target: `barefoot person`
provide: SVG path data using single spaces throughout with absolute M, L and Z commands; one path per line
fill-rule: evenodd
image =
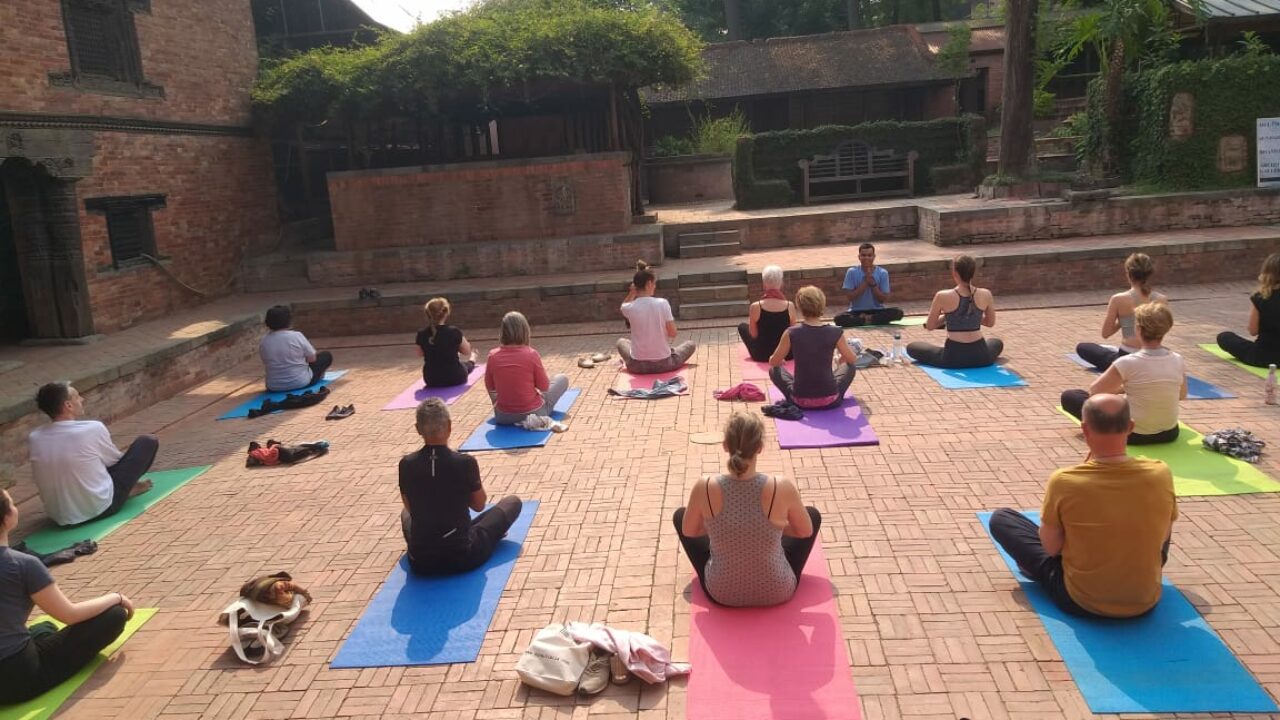
M 1171 471 L 1163 461 L 1127 456 L 1125 446 L 1133 427 L 1125 397 L 1103 394 L 1090 397 L 1083 407 L 1082 429 L 1090 451 L 1081 465 L 1055 470 L 1046 487 L 1039 526 L 1021 514 L 1008 508 L 995 511 L 990 520 L 990 533 L 1028 577 L 1036 581 L 1060 609 L 1071 614 L 1123 618 L 1138 616 L 1150 611 L 1161 598 L 1162 569 L 1167 557 L 1173 522 L 1178 516 Z
M 19 512 L 8 491 L 0 491 L 0 705 L 10 705 L 35 698 L 75 675 L 120 635 L 133 612 L 132 602 L 121 593 L 113 592 L 75 604 L 67 598 L 38 558 L 10 549 L 9 533 L 18 525 Z M 33 635 L 27 628 L 27 619 L 34 605 L 66 626 L 60 630 Z
M 321 381 L 333 361 L 332 353 L 325 351 L 318 352 L 302 333 L 291 329 L 291 309 L 284 305 L 275 305 L 266 312 L 265 323 L 269 330 L 260 342 L 260 354 L 265 370 L 266 390 L 274 392 L 284 392 L 302 389 Z
M 634 374 L 657 374 L 675 370 L 684 365 L 696 350 L 696 344 L 688 340 L 672 348 L 668 343 L 678 335 L 669 301 L 653 296 L 656 289 L 656 276 L 644 261 L 639 261 L 628 294 L 621 307 L 621 311 L 631 327 L 631 337 L 617 340 L 617 349 L 628 371 Z
M 885 307 L 884 303 L 890 299 L 889 273 L 875 264 L 876 250 L 872 243 L 863 243 L 859 248 L 859 265 L 848 268 L 842 287 L 848 292 L 849 304 L 848 311 L 835 316 L 835 323 L 843 328 L 866 325 L 883 325 L 902 319 L 904 313 L 899 308 Z
M 1142 344 L 1136 331 L 1134 311 L 1137 306 L 1150 302 L 1157 303 L 1167 303 L 1166 296 L 1151 289 L 1149 281 L 1155 270 L 1154 262 L 1147 254 L 1133 253 L 1125 260 L 1124 268 L 1131 287 L 1128 291 L 1115 294 L 1110 299 L 1102 327 L 1101 334 L 1104 339 L 1109 338 L 1117 332 L 1121 332 L 1121 346 L 1115 350 L 1097 343 L 1079 343 L 1076 348 L 1077 355 L 1100 371 L 1106 371 L 1117 358 L 1140 351 Z
M 452 308 L 446 298 L 438 297 L 429 300 L 424 307 L 428 325 L 417 333 L 415 343 L 423 360 L 422 376 L 426 387 L 450 387 L 465 384 L 476 363 L 476 354 L 460 329 L 447 324 Z
M 1251 306 L 1248 327 L 1248 333 L 1256 338 L 1252 341 L 1233 332 L 1222 332 L 1217 337 L 1217 345 L 1242 363 L 1258 367 L 1266 367 L 1270 364 L 1280 365 L 1280 253 L 1272 253 L 1264 262 L 1260 273 L 1258 290 L 1250 297 Z
M 494 420 L 495 424 L 518 425 L 529 415 L 550 416 L 557 402 L 568 388 L 568 378 L 562 373 L 549 378 L 538 353 L 530 346 L 531 330 L 527 320 L 520 312 L 511 311 L 503 317 L 500 332 L 500 346 L 490 351 L 485 368 L 485 384 L 494 406 Z
M 522 504 L 517 496 L 505 496 L 491 508 L 472 519 L 468 511 L 483 511 L 487 498 L 475 457 L 455 451 L 448 447 L 452 426 L 448 407 L 439 398 L 427 398 L 416 409 L 415 428 L 425 444 L 421 449 L 403 457 L 399 464 L 399 486 L 403 507 L 401 518 L 411 569 L 417 574 L 436 575 L 466 572 L 484 564 L 507 531 L 520 515 Z
M 757 362 L 766 362 L 773 353 L 784 331 L 799 320 L 795 306 L 784 297 L 782 290 L 784 274 L 782 268 L 776 265 L 769 265 L 762 270 L 763 297 L 750 305 L 748 322 L 738 324 L 738 331 L 751 359 Z
M 763 448 L 764 426 L 759 415 L 738 411 L 732 414 L 725 426 L 723 448 L 729 454 L 727 474 L 700 479 L 692 489 L 686 506 L 676 510 L 673 519 L 678 537 L 697 574 L 704 593 L 716 604 L 738 607 L 776 605 L 788 601 L 796 591 L 801 573 L 817 538 L 822 518 L 815 508 L 805 506 L 795 485 L 789 480 L 756 472 L 756 462 Z
M 955 288 L 939 291 L 934 297 L 925 326 L 928 331 L 946 327 L 947 338 L 943 347 L 923 342 L 912 342 L 905 350 L 911 358 L 920 363 L 937 367 L 957 369 L 983 367 L 993 364 L 1003 350 L 1003 342 L 995 338 L 984 338 L 981 328 L 994 326 L 996 318 L 993 294 L 987 289 L 975 287 L 971 282 L 977 267 L 976 261 L 972 256 L 960 255 L 952 261 L 952 272 Z
M 158 450 L 158 439 L 151 435 L 141 435 L 123 452 L 114 444 L 106 427 L 100 421 L 79 419 L 84 415 L 83 398 L 68 382 L 56 382 L 43 385 L 37 393 L 36 404 L 53 421 L 32 431 L 28 438 L 33 477 L 47 515 L 58 525 L 75 525 L 117 513 L 129 497 L 150 490 L 151 481 L 140 479 L 152 466 Z
M 816 286 L 806 286 L 797 291 L 795 303 L 803 318 L 802 322 L 787 329 L 770 359 L 770 379 L 787 400 L 804 409 L 828 409 L 840 406 L 855 375 L 856 354 L 843 340 L 843 330 L 835 325 L 824 323 L 821 318 L 826 306 L 826 297 Z M 783 366 L 788 353 L 794 356 L 795 368 L 794 376 Z M 835 355 L 841 359 L 836 368 L 831 367 Z

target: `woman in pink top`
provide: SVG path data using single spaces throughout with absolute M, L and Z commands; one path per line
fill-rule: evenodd
M 520 312 L 511 311 L 503 317 L 500 332 L 500 347 L 490 350 L 485 371 L 485 385 L 494 404 L 494 423 L 512 425 L 518 424 L 530 414 L 548 416 L 568 387 L 568 378 L 563 374 L 548 377 L 538 352 L 529 345 L 531 333 L 528 321 Z

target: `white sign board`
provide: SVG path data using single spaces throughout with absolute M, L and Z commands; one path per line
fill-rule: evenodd
M 1280 187 L 1280 118 L 1257 118 L 1257 181 L 1258 187 Z

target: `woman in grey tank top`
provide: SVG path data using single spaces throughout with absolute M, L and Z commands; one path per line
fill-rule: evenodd
M 1142 347 L 1142 341 L 1136 330 L 1134 312 L 1137 306 L 1150 302 L 1167 303 L 1166 296 L 1150 288 L 1150 281 L 1155 269 L 1152 259 L 1144 253 L 1133 253 L 1125 260 L 1124 267 L 1130 286 L 1128 291 L 1114 294 L 1110 299 L 1101 332 L 1103 339 L 1112 337 L 1118 330 L 1121 334 L 1121 345 L 1116 349 L 1096 343 L 1079 343 L 1076 347 L 1076 354 L 1100 371 L 1106 371 L 1117 358 L 1136 352 Z
M 758 415 L 736 411 L 726 423 L 723 448 L 730 454 L 727 474 L 699 480 L 692 489 L 687 506 L 677 509 L 673 519 L 679 539 L 696 572 L 704 593 L 715 603 L 734 607 L 768 606 L 787 602 L 794 594 L 804 566 L 816 540 L 821 521 L 818 510 L 803 505 L 797 488 L 788 480 L 756 473 L 756 460 L 763 446 L 763 423 Z

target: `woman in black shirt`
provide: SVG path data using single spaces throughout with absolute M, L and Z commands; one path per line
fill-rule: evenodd
M 1241 362 L 1255 367 L 1266 367 L 1270 364 L 1280 365 L 1280 253 L 1273 253 L 1264 261 L 1259 278 L 1259 288 L 1250 298 L 1252 306 L 1247 330 L 1257 338 L 1251 341 L 1233 332 L 1221 332 L 1217 338 L 1217 345 Z
M 423 359 L 423 380 L 427 387 L 450 387 L 465 384 L 476 363 L 476 356 L 461 330 L 446 323 L 452 308 L 447 300 L 441 296 L 428 301 L 424 307 L 428 325 L 417 333 L 415 342 Z

